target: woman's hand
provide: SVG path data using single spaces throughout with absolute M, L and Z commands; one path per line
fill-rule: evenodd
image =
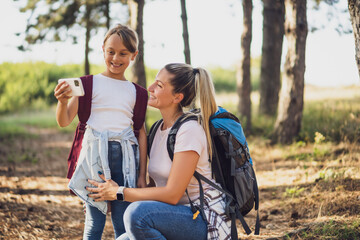
M 117 200 L 117 196 L 116 194 L 119 187 L 117 183 L 110 179 L 111 180 L 105 180 L 105 178 L 103 174 L 99 174 L 100 178 L 106 181 L 102 183 L 92 180 L 89 179 L 88 182 L 94 186 L 96 187 L 86 187 L 86 189 L 91 193 L 87 195 L 95 200 L 95 202 L 110 200 L 110 201 Z

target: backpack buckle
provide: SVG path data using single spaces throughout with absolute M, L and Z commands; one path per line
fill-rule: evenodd
M 80 133 L 84 133 L 85 132 L 86 124 L 82 123 L 79 123 L 78 128 L 78 129 Z
M 245 145 L 245 149 L 244 153 L 245 151 L 245 155 L 248 161 L 249 159 L 250 161 L 250 155 L 248 147 Z

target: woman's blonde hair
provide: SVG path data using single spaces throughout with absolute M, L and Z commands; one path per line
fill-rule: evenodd
M 173 76 L 170 80 L 170 84 L 174 87 L 174 93 L 182 93 L 184 96 L 183 100 L 180 103 L 180 107 L 187 107 L 194 103 L 197 98 L 200 100 L 200 104 L 202 124 L 206 134 L 208 146 L 209 154 L 210 158 L 212 158 L 212 146 L 209 126 L 209 122 L 210 116 L 214 114 L 217 110 L 217 105 L 215 99 L 215 92 L 213 83 L 210 75 L 206 69 L 200 68 L 194 68 L 190 65 L 181 63 L 174 63 L 168 64 L 164 67 Z
M 103 44 L 104 46 L 106 42 L 111 35 L 116 34 L 120 37 L 124 45 L 131 53 L 135 53 L 138 49 L 138 42 L 139 42 L 137 33 L 134 30 L 127 26 L 119 24 L 117 24 L 114 28 L 110 29 L 106 34 L 104 38 Z

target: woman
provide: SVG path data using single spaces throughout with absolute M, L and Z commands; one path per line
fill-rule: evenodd
M 90 197 L 97 201 L 121 199 L 132 203 L 127 209 L 124 215 L 126 233 L 117 239 L 170 239 L 174 240 L 181 239 L 230 239 L 230 220 L 224 215 L 224 195 L 214 189 L 210 185 L 203 183 L 203 188 L 206 196 L 212 197 L 205 197 L 205 205 L 212 207 L 204 208 L 206 219 L 192 211 L 185 190 L 187 190 L 190 199 L 197 205 L 199 196 L 199 186 L 197 180 L 192 176 L 195 170 L 211 180 L 211 169 L 208 159 L 212 154 L 209 126 L 209 117 L 217 111 L 213 83 L 207 71 L 201 68 L 194 68 L 186 64 L 168 64 L 157 74 L 155 82 L 148 88 L 150 95 L 148 105 L 159 109 L 163 118 L 163 123 L 156 132 L 150 153 L 149 168 L 149 175 L 156 182 L 156 187 L 152 187 L 140 189 L 119 187 L 114 181 L 106 179 L 100 175 L 105 182 L 101 183 L 92 180 L 88 182 L 96 187 L 86 189 L 91 192 Z M 183 124 L 177 133 L 173 161 L 168 156 L 166 141 L 170 129 L 175 122 L 183 113 L 183 107 L 189 106 L 198 96 L 200 100 L 201 114 L 201 124 L 196 121 L 189 121 Z

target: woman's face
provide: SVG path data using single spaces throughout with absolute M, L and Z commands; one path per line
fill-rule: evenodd
M 155 79 L 155 82 L 148 87 L 148 91 L 150 92 L 150 96 L 148 101 L 148 105 L 159 109 L 162 109 L 170 107 L 174 104 L 177 104 L 176 97 L 177 94 L 173 94 L 173 87 L 170 83 L 170 79 L 173 75 L 169 73 L 166 69 L 164 69 L 164 68 L 160 70 Z

